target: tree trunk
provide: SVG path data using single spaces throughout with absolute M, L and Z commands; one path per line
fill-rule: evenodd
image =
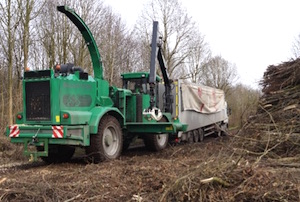
M 11 0 L 8 0 L 7 5 L 8 19 L 7 23 L 8 43 L 7 41 L 8 49 L 8 109 L 7 107 L 8 113 L 8 124 L 11 125 L 13 124 L 13 76 L 12 78 L 13 72 L 13 56 L 14 40 L 12 31 L 11 26 Z

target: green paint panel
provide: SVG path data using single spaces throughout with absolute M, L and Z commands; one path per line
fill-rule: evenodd
M 65 77 L 61 76 L 55 79 L 55 81 L 59 83 L 59 90 L 56 92 L 59 92 L 59 96 L 60 97 L 56 98 L 60 100 L 60 109 L 63 110 L 68 110 L 85 111 L 89 110 L 95 106 L 96 100 L 96 84 L 95 80 L 91 78 L 88 80 L 80 80 L 76 75 L 70 74 L 69 76 Z M 52 94 L 52 95 L 55 94 L 55 90 Z
M 136 96 L 130 96 L 130 97 L 128 96 L 126 100 L 127 103 L 126 108 L 126 122 L 136 122 L 136 105 L 137 107 L 136 100 Z

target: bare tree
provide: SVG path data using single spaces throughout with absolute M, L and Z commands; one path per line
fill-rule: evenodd
M 21 80 L 23 71 L 29 66 L 29 56 L 32 43 L 32 35 L 33 31 L 32 21 L 36 18 L 39 13 L 42 4 L 40 4 L 36 1 L 30 0 L 17 0 L 16 4 L 17 3 L 19 7 L 18 11 L 20 16 L 20 23 L 15 34 L 17 39 L 15 43 L 14 52 L 14 63 L 16 68 L 15 75 L 15 79 L 17 83 L 17 87 L 15 91 L 14 109 L 20 110 L 22 103 L 22 89 L 21 84 L 22 84 Z
M 258 107 L 258 102 L 260 94 L 260 91 L 257 89 L 253 89 L 250 87 L 246 86 L 242 84 L 238 84 L 230 88 L 230 93 L 227 94 L 227 98 L 226 99 L 228 103 L 228 106 L 231 110 L 230 120 L 229 122 L 232 128 L 233 127 L 241 127 L 246 123 L 248 119 L 251 115 L 255 115 Z
M 226 94 L 231 86 L 237 81 L 238 77 L 237 73 L 236 66 L 235 64 L 229 62 L 220 56 L 215 56 L 211 58 L 210 58 L 208 62 L 205 64 L 201 70 L 202 71 L 200 75 L 199 74 L 199 79 L 202 83 L 206 85 L 224 90 Z
M 28 67 L 28 58 L 29 48 L 30 34 L 29 29 L 30 31 L 30 22 L 32 19 L 32 13 L 34 5 L 34 1 L 32 0 L 26 0 L 25 3 L 25 13 L 22 17 L 23 33 L 22 31 L 23 38 L 23 55 L 24 59 L 23 66 L 24 68 Z M 19 4 L 21 4 L 25 2 L 19 0 Z
M 70 52 L 68 48 L 70 40 L 72 37 L 72 29 L 70 28 L 70 24 L 68 20 L 61 13 L 57 12 L 56 6 L 61 5 L 59 1 L 47 1 L 43 7 L 42 10 L 43 15 L 39 15 L 39 19 L 37 21 L 38 30 L 39 34 L 38 40 L 40 41 L 41 46 L 45 52 L 45 56 L 47 56 L 43 59 L 47 61 L 42 63 L 48 66 L 47 67 L 53 67 L 57 63 L 68 63 L 70 56 Z M 41 68 L 40 66 L 36 68 Z
M 88 16 L 83 15 L 83 17 L 89 25 L 90 28 L 94 36 L 100 50 L 100 54 L 102 57 L 104 68 L 104 77 L 108 80 L 109 84 L 114 85 L 121 86 L 120 73 L 126 71 L 130 71 L 132 68 L 134 58 L 134 50 L 135 40 L 131 37 L 130 33 L 127 29 L 121 18 L 118 14 L 113 13 L 111 8 L 103 5 L 103 4 L 98 2 L 95 7 L 95 4 L 91 4 L 91 8 L 85 10 L 89 12 Z M 90 11 L 94 8 L 93 12 Z
M 2 32 L 1 35 L 0 44 L 5 57 L 6 61 L 4 65 L 7 66 L 8 72 L 7 71 L 8 83 L 8 90 L 7 95 L 8 99 L 7 102 L 8 104 L 7 111 L 8 117 L 7 115 L 8 124 L 12 125 L 13 121 L 13 88 L 14 82 L 13 73 L 14 55 L 14 51 L 16 40 L 16 31 L 19 25 L 20 19 L 20 7 L 15 0 L 7 0 L 4 2 L 0 2 L 0 11 L 1 13 L 0 24 Z
M 120 79 L 120 72 L 124 71 L 122 68 L 123 59 L 122 57 L 124 53 L 124 49 L 123 51 L 124 46 L 123 41 L 125 38 L 125 26 L 122 22 L 120 17 L 115 14 L 109 11 L 105 17 L 107 19 L 107 23 L 106 24 L 103 28 L 103 32 L 100 36 L 102 43 L 101 42 L 101 47 L 104 65 L 105 65 L 105 74 L 107 79 L 110 84 L 117 84 L 119 79 Z
M 78 13 L 88 26 L 92 33 L 99 48 L 104 67 L 104 75 L 110 84 L 120 84 L 120 73 L 129 68 L 129 64 L 133 63 L 129 53 L 133 48 L 134 40 L 131 39 L 120 17 L 112 12 L 110 7 L 104 6 L 103 2 L 95 0 L 92 0 L 87 2 L 79 1 L 72 1 L 68 6 L 74 9 Z M 39 30 L 43 48 L 47 57 L 47 63 L 53 66 L 56 62 L 61 63 L 71 62 L 87 71 L 91 74 L 93 72 L 89 52 L 84 40 L 75 26 L 62 14 L 56 11 L 56 6 L 60 2 L 58 0 L 54 1 L 48 1 L 46 6 L 44 8 L 47 17 L 41 15 L 39 21 L 41 29 Z
M 6 119 L 4 118 L 6 113 L 5 106 L 5 93 L 6 76 L 6 72 L 4 68 L 4 64 L 3 57 L 0 57 L 1 58 L 0 61 L 0 98 L 1 96 L 0 103 L 1 105 L 0 109 L 1 115 L 0 120 L 3 120 L 0 123 L 0 130 L 1 132 L 4 130 L 1 130 L 6 123 L 4 120 Z M 0 55 L 2 55 L 1 53 Z
M 166 61 L 167 68 L 170 78 L 174 77 L 179 69 L 184 67 L 184 63 L 193 50 L 192 46 L 192 42 L 196 32 L 196 27 L 195 23 L 181 4 L 178 0 L 152 0 L 148 6 L 146 7 L 140 20 L 138 28 L 140 35 L 147 39 L 143 44 L 146 45 L 145 50 L 149 49 L 150 39 L 151 35 L 152 21 L 159 21 L 160 27 L 160 35 L 162 36 L 163 46 L 163 54 Z M 149 62 L 143 62 L 146 64 Z M 147 61 L 144 57 L 143 59 Z
M 182 79 L 186 79 L 193 83 L 199 83 L 200 81 L 200 75 L 205 64 L 207 63 L 211 56 L 211 52 L 208 45 L 205 41 L 203 36 L 199 33 L 195 33 L 193 38 L 190 43 L 190 47 L 191 51 L 187 58 L 186 59 L 184 64 L 184 68 L 180 68 L 178 72 L 175 77 L 178 78 Z

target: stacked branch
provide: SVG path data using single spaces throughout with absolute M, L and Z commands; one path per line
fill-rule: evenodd
M 269 131 L 280 132 L 296 133 L 300 133 L 300 59 L 296 59 L 296 60 L 285 62 L 277 66 L 273 65 L 269 66 L 264 74 L 263 80 L 261 82 L 262 89 L 263 95 L 260 99 L 258 113 L 253 121 L 256 128 L 261 129 L 265 129 Z
M 249 124 L 246 125 L 241 132 L 250 135 L 249 138 L 253 139 L 245 145 L 245 149 L 258 154 L 262 154 L 260 159 L 279 159 L 289 157 L 293 157 L 299 154 L 300 150 L 299 146 L 300 144 L 300 63 L 300 59 L 286 62 L 276 66 L 274 65 L 269 66 L 264 74 L 264 78 L 261 82 L 262 90 L 263 94 L 260 99 L 257 114 L 249 120 Z

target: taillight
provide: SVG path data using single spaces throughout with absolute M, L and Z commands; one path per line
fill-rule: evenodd
M 68 119 L 69 118 L 69 114 L 68 113 L 64 113 L 63 116 L 64 119 Z

